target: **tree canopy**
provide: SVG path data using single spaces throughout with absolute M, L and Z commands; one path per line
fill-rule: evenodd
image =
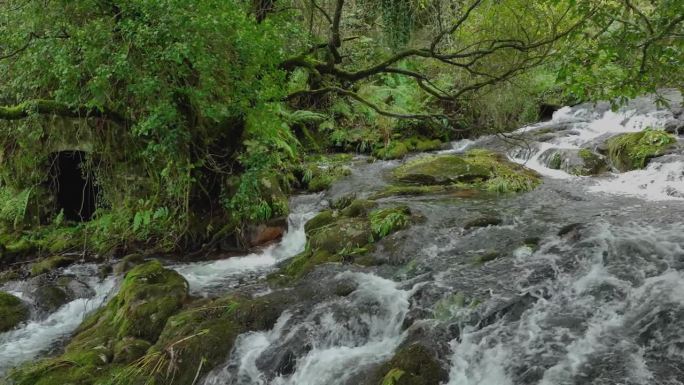
M 214 224 L 196 230 L 193 215 L 218 217 L 235 225 L 271 218 L 288 211 L 279 194 L 267 186 L 277 184 L 283 191 L 298 183 L 298 168 L 309 137 L 323 137 L 334 146 L 364 151 L 378 147 L 389 155 L 392 133 L 431 129 L 443 138 L 505 130 L 536 119 L 538 104 L 604 99 L 619 100 L 663 87 L 682 86 L 682 3 L 676 0 L 495 0 L 361 0 L 158 0 L 6 0 L 0 10 L 0 186 L 21 192 L 45 183 L 44 165 L 51 152 L 70 135 L 74 142 L 88 138 L 98 156 L 89 162 L 106 192 L 100 199 L 100 217 L 128 229 L 134 239 L 163 238 L 172 244 L 191 234 L 200 239 L 217 230 Z M 88 133 L 76 128 L 68 135 L 54 128 L 56 117 L 88 119 Z M 141 231 L 153 218 L 163 225 Z

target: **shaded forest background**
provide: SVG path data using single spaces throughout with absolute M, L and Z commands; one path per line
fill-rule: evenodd
M 679 0 L 371 0 L 194 0 L 75 0 L 7 0 L 0 4 L 0 253 L 11 260 L 38 253 L 80 252 L 86 255 L 119 255 L 139 249 L 167 252 L 185 250 L 207 252 L 228 237 L 236 249 L 249 247 L 249 228 L 288 214 L 287 195 L 296 190 L 320 191 L 346 172 L 343 153 L 364 153 L 381 159 L 400 158 L 412 151 L 434 150 L 453 139 L 504 133 L 542 118 L 558 106 L 596 100 L 611 100 L 617 105 L 636 95 L 682 85 L 683 29 L 684 12 Z M 56 193 L 60 188 L 55 168 L 65 152 L 75 157 L 90 194 L 76 214 L 66 212 Z

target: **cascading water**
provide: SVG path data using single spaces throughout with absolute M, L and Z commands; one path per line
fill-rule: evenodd
M 409 300 L 414 289 L 402 290 L 396 282 L 371 274 L 346 272 L 338 275 L 335 279 L 352 279 L 358 286 L 352 293 L 345 297 L 322 303 L 300 318 L 285 311 L 272 331 L 245 334 L 239 337 L 230 360 L 224 367 L 211 373 L 204 381 L 204 385 L 242 384 L 305 385 L 328 384 L 348 384 L 350 380 L 371 365 L 388 359 L 403 339 L 402 324 L 409 309 Z M 306 348 L 297 353 L 291 353 L 290 361 L 295 362 L 287 374 L 260 371 L 258 361 L 293 345 Z
M 304 230 L 304 224 L 316 214 L 322 198 L 320 194 L 297 196 L 292 203 L 292 212 L 288 217 L 288 230 L 280 242 L 268 246 L 260 251 L 243 256 L 229 258 L 215 261 L 173 265 L 171 267 L 185 277 L 190 286 L 190 290 L 194 293 L 206 294 L 212 292 L 225 292 L 226 290 L 244 283 L 243 281 L 249 277 L 258 278 L 278 263 L 303 251 L 306 243 L 306 236 Z
M 226 362 L 196 382 L 205 385 L 378 385 L 376 370 L 411 343 L 428 345 L 445 372 L 442 385 L 684 384 L 684 163 L 681 135 L 672 153 L 651 159 L 646 169 L 581 177 L 548 167 L 547 151 L 593 149 L 611 135 L 661 127 L 683 117 L 673 109 L 659 109 L 650 98 L 639 98 L 615 113 L 605 104 L 569 107 L 559 110 L 551 121 L 522 128 L 515 134 L 523 138 L 503 145 L 498 137 L 461 141 L 441 153 L 459 153 L 478 146 L 505 152 L 513 159 L 539 171 L 545 177 L 542 185 L 527 194 L 464 197 L 446 194 L 384 197 L 379 204 L 406 204 L 422 220 L 376 244 L 372 255 L 383 261 L 382 266 L 364 267 L 341 264 L 323 264 L 287 288 L 273 287 L 294 298 L 271 329 L 239 335 Z M 267 286 L 260 279 L 306 247 L 304 224 L 329 201 L 352 193 L 363 198 L 388 185 L 387 175 L 400 161 L 355 162 L 351 176 L 322 195 L 294 197 L 289 230 L 280 242 L 253 254 L 218 261 L 171 265 L 189 281 L 193 295 L 217 296 L 237 290 L 242 295 L 261 295 Z M 39 355 L 77 326 L 86 310 L 101 302 L 114 281 L 95 284 L 96 299 L 74 301 L 43 320 L 36 320 L 14 331 L 0 335 L 0 371 Z M 481 227 L 466 224 L 483 217 L 496 217 Z
M 97 277 L 97 265 L 77 265 L 63 270 L 63 274 L 81 277 L 95 293 L 92 297 L 76 299 L 62 306 L 55 312 L 44 318 L 34 318 L 15 330 L 0 334 L 0 376 L 7 370 L 14 366 L 32 359 L 43 353 L 61 339 L 68 337 L 78 326 L 88 313 L 100 307 L 106 300 L 109 294 L 113 291 L 116 281 L 114 276 L 101 281 Z M 15 293 L 21 297 L 25 297 L 21 291 Z

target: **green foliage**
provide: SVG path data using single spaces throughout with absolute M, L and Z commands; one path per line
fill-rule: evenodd
M 0 222 L 17 228 L 24 220 L 31 195 L 31 189 L 29 188 L 18 192 L 8 187 L 0 187 Z
M 672 135 L 664 131 L 648 128 L 640 132 L 623 134 L 619 135 L 608 140 L 609 157 L 616 168 L 621 171 L 627 171 L 635 169 L 641 169 L 645 167 L 649 159 L 662 154 L 663 150 L 669 147 L 676 142 L 676 138 Z
M 369 214 L 369 217 L 373 234 L 378 239 L 383 238 L 390 234 L 406 227 L 410 222 L 410 209 L 406 206 L 400 206 L 398 207 L 386 208 L 373 211 Z
M 595 7 L 592 1 L 576 1 L 575 11 L 580 12 L 587 12 L 591 7 L 593 10 L 583 29 L 567 37 L 561 56 L 558 78 L 568 93 L 578 100 L 612 100 L 619 104 L 630 98 L 649 92 L 656 92 L 659 87 L 681 87 L 684 82 L 684 73 L 681 69 L 684 52 L 684 42 L 681 36 L 684 31 L 684 20 L 682 16 L 681 0 L 664 0 L 656 2 L 641 1 L 637 0 L 628 2 L 612 1 L 603 2 L 599 7 Z

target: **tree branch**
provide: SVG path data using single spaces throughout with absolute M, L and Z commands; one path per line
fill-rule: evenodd
M 14 106 L 0 106 L 0 120 L 19 120 L 27 118 L 35 114 L 44 115 L 51 115 L 75 118 L 85 118 L 92 117 L 106 119 L 124 125 L 129 122 L 121 115 L 113 111 L 103 110 L 97 108 L 79 107 L 73 107 L 53 101 L 40 99 L 24 102 Z

